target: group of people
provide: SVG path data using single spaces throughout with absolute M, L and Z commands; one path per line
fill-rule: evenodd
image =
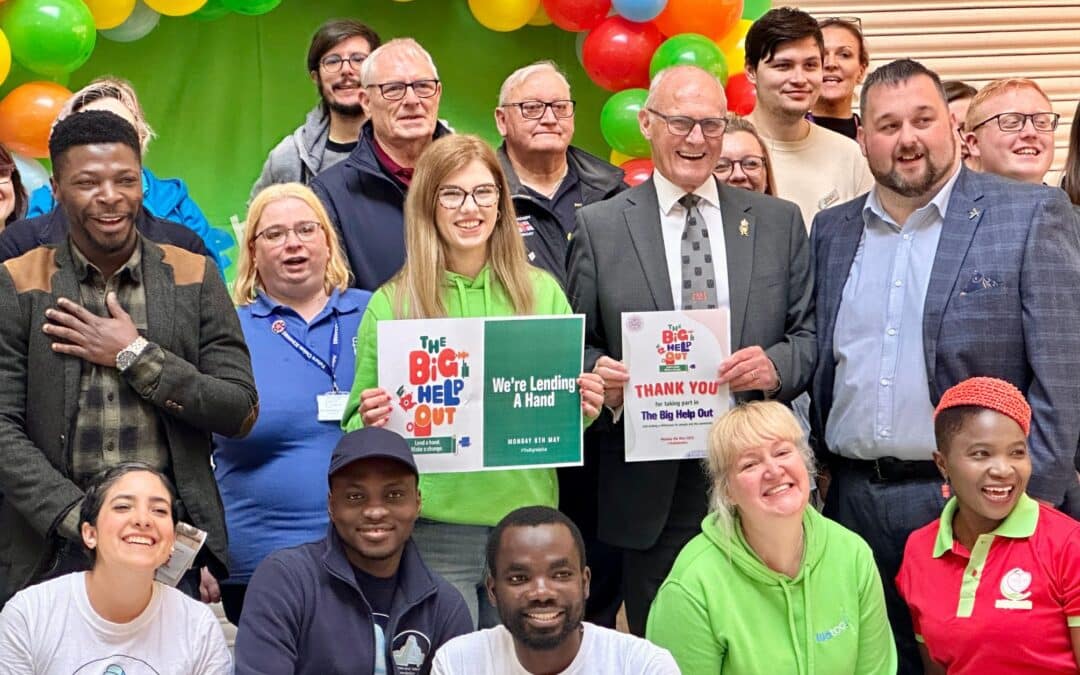
M 0 660 L 11 672 L 344 673 L 853 673 L 1076 672 L 1080 659 L 1080 387 L 1069 368 L 1080 347 L 1079 157 L 1068 160 L 1063 190 L 1045 184 L 1058 116 L 1035 81 L 999 80 L 972 94 L 907 58 L 871 71 L 859 20 L 778 7 L 754 22 L 746 37 L 746 73 L 757 90 L 756 109 L 744 119 L 727 114 L 724 88 L 713 73 L 687 65 L 656 74 L 639 118 L 656 169 L 649 181 L 628 188 L 620 170 L 572 145 L 575 107 L 568 81 L 551 61 L 526 65 L 506 77 L 493 114 L 504 143 L 497 149 L 438 120 L 442 87 L 433 58 L 412 38 L 388 40 L 357 20 L 329 20 L 313 36 L 306 64 L 321 101 L 271 153 L 252 192 L 231 299 L 189 208 L 152 207 L 150 194 L 169 190 L 142 165 L 149 131 L 129 85 L 108 77 L 77 93 L 55 124 L 49 142 L 54 178 L 42 194 L 25 196 L 13 163 L 0 151 L 0 206 L 8 206 L 0 249 L 0 548 Z M 584 368 L 576 383 L 586 430 L 583 467 L 421 474 L 404 438 L 383 428 L 397 411 L 377 368 L 398 346 L 377 343 L 380 320 L 572 314 L 585 316 Z M 624 458 L 622 313 L 715 308 L 730 311 L 731 352 L 715 375 L 736 403 L 711 429 L 707 458 L 629 463 Z M 219 601 L 238 630 L 234 666 L 218 625 L 200 600 Z M 630 635 L 612 630 L 624 606 Z

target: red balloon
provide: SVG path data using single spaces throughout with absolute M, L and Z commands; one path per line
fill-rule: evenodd
M 630 88 L 649 88 L 649 65 L 654 52 L 664 40 L 659 30 L 650 23 L 635 23 L 618 16 L 610 16 L 603 21 L 585 37 L 583 49 L 583 65 L 590 78 L 598 85 L 610 91 L 619 91 Z
M 715 41 L 720 40 L 734 27 L 742 16 L 744 4 L 743 0 L 668 0 L 667 5 L 654 21 L 663 34 L 669 37 L 684 33 L 696 33 L 705 35 Z
M 49 157 L 48 140 L 52 124 L 63 105 L 72 95 L 71 91 L 56 83 L 47 81 L 36 81 L 22 84 L 11 91 L 0 103 L 0 143 L 11 150 L 35 158 Z
M 743 116 L 753 111 L 756 103 L 756 91 L 754 85 L 748 81 L 745 71 L 731 76 L 725 88 L 728 111 Z
M 625 172 L 624 181 L 631 187 L 641 184 L 651 177 L 654 167 L 652 160 L 647 158 L 637 158 L 626 161 L 619 166 Z
M 576 32 L 590 30 L 600 24 L 610 12 L 612 5 L 611 0 L 543 0 L 542 4 L 548 16 L 555 25 L 567 31 Z

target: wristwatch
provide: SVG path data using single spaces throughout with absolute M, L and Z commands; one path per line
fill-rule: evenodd
M 116 366 L 119 372 L 123 372 L 132 365 L 149 344 L 147 340 L 141 336 L 139 336 L 116 355 Z

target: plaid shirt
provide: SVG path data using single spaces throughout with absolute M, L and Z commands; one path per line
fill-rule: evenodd
M 143 399 L 125 380 L 137 376 L 151 377 L 149 371 L 162 369 L 164 354 L 152 342 L 123 376 L 115 367 L 83 362 L 80 380 L 80 392 L 71 453 L 72 481 L 84 488 L 93 476 L 105 468 L 129 461 L 142 461 L 169 474 L 170 457 L 164 431 L 154 407 Z M 141 237 L 129 259 L 108 281 L 69 240 L 82 306 L 96 315 L 109 317 L 105 301 L 107 293 L 116 292 L 120 304 L 130 316 L 141 335 L 147 330 L 146 295 L 142 280 Z

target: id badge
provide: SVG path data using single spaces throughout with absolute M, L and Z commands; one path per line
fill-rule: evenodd
M 317 420 L 321 422 L 340 422 L 344 414 L 349 395 L 348 392 L 329 392 L 317 395 Z

